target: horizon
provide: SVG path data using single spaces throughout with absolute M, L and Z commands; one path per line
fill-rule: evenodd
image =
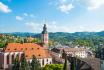
M 43 24 L 47 24 L 48 32 L 66 32 L 70 33 L 81 32 L 99 32 L 104 31 L 104 22 L 103 17 L 104 19 L 104 12 L 103 14 L 104 8 L 104 0 L 89 0 L 91 1 L 85 0 L 53 0 L 55 1 L 51 0 L 0 0 L 0 20 L 0 33 L 4 33 L 21 32 L 25 32 L 40 33 L 42 30 Z
M 80 32 L 47 32 L 50 33 L 95 33 L 100 32 L 104 32 L 104 31 L 98 31 L 94 32 L 93 30 L 93 32 L 87 31 L 84 31 Z M 2 32 L 5 33 L 33 33 L 36 34 L 34 33 L 39 34 L 42 32 L 36 33 L 38 32 Z M 2 34 L 1 32 L 0 34 Z

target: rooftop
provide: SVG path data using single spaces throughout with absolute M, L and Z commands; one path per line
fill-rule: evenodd
M 41 46 L 41 45 L 34 43 L 22 43 L 24 44 L 18 43 L 8 43 L 8 44 L 4 50 L 3 52 L 24 52 L 26 56 L 27 59 L 31 59 L 34 54 L 36 57 L 37 58 L 46 58 L 51 57 L 48 52 L 48 50 L 45 50 L 44 47 Z

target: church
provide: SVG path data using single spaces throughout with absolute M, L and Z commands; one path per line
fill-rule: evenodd
M 25 56 L 27 60 L 27 61 L 31 61 L 32 60 L 32 56 L 35 55 L 35 57 L 39 60 L 41 67 L 45 66 L 47 64 L 52 64 L 52 58 L 49 53 L 48 48 L 48 34 L 46 24 L 44 24 L 42 33 L 41 34 L 41 44 L 39 43 L 8 43 L 6 47 L 4 48 L 3 49 L 0 53 L 0 68 L 6 69 L 12 67 L 13 66 L 13 62 L 17 55 L 18 56 L 19 56 L 20 59 L 24 53 L 25 55 Z

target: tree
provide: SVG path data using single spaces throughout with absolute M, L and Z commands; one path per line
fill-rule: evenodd
M 20 70 L 29 70 L 29 66 L 26 60 L 25 55 L 26 54 L 23 54 L 21 59 L 20 66 Z
M 63 64 L 50 64 L 48 65 L 46 65 L 45 68 L 44 66 L 42 70 L 63 70 Z
M 20 64 L 19 60 L 19 56 L 17 55 L 14 61 L 12 70 L 19 70 Z
M 39 62 L 33 54 L 33 56 L 31 64 L 31 70 L 40 70 L 41 67 Z
M 68 70 L 68 65 L 67 67 L 68 64 L 67 59 L 67 55 L 64 51 L 65 57 L 65 61 L 64 65 L 63 70 Z

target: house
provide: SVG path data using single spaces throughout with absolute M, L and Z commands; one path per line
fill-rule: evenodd
M 58 56 L 61 57 L 62 57 L 63 50 L 67 55 L 69 55 L 73 57 L 88 58 L 86 57 L 88 57 L 90 52 L 89 51 L 88 49 L 82 47 L 76 48 L 67 47 L 63 48 L 53 48 L 52 51 L 58 53 Z M 92 55 L 91 56 L 92 58 Z
M 52 64 L 52 58 L 49 53 L 48 46 L 48 34 L 47 29 L 45 23 L 43 29 L 41 36 L 42 34 L 42 42 L 40 43 L 8 43 L 6 47 L 4 48 L 3 49 L 0 53 L 0 68 L 7 69 L 5 68 L 9 68 L 13 66 L 13 62 L 17 55 L 19 56 L 20 59 L 24 53 L 25 55 L 25 56 L 27 60 L 27 61 L 31 61 L 33 55 L 35 55 L 35 57 L 39 60 L 41 67 L 45 66 L 47 64 Z

